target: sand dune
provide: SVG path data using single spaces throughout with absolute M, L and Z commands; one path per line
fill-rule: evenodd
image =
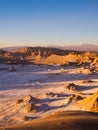
M 67 112 L 63 112 L 57 113 L 48 117 L 41 119 L 31 122 L 26 125 L 21 126 L 17 125 L 15 126 L 7 127 L 3 130 L 98 130 L 98 113 L 94 114 L 96 113 L 85 112 L 77 111 L 65 111 Z

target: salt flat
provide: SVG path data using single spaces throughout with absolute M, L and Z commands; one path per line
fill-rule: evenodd
M 74 110 L 81 110 L 78 104 L 78 101 L 74 102 L 68 102 L 68 97 L 73 94 L 77 94 L 77 93 L 81 92 L 83 97 L 86 97 L 93 93 L 95 93 L 98 89 L 98 73 L 92 75 L 87 73 L 87 71 L 80 67 L 63 67 L 57 66 L 37 65 L 26 65 L 22 66 L 20 65 L 16 65 L 14 66 L 16 70 L 15 72 L 8 71 L 9 65 L 8 65 L 2 64 L 4 65 L 0 65 L 1 70 L 0 71 L 0 127 L 18 123 L 18 124 L 25 123 L 29 122 L 25 120 L 24 121 L 22 117 L 29 117 L 29 121 L 47 116 L 54 113 L 59 111 Z M 20 103 L 16 105 L 16 101 L 21 98 L 24 98 L 29 95 L 30 95 L 36 98 L 37 99 L 33 102 L 34 106 L 34 110 L 33 110 L 29 112 L 25 112 L 24 110 L 28 103 L 24 104 Z M 73 83 L 79 86 L 77 90 L 74 91 L 66 89 L 65 86 L 69 83 Z M 94 82 L 91 82 L 83 83 L 84 80 L 91 80 Z M 50 94 L 54 92 L 54 95 Z M 1 69 L 4 68 L 6 69 Z

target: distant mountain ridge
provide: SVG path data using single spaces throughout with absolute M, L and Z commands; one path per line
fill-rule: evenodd
M 98 45 L 96 45 L 85 43 L 87 44 L 83 43 L 85 44 L 77 45 L 71 45 L 67 46 L 69 45 L 61 46 L 49 46 L 49 48 L 56 48 L 66 50 L 80 51 L 93 51 L 98 52 Z M 9 52 L 13 52 L 27 47 L 33 47 L 31 46 L 17 46 L 13 47 L 9 47 L 1 48 Z M 46 48 L 48 48 L 47 46 Z
M 13 46 L 11 47 L 7 47 L 1 48 L 4 50 L 9 52 L 13 52 L 20 49 L 28 47 L 26 46 Z
M 69 50 L 73 50 L 78 51 L 76 50 L 81 51 L 91 51 L 98 52 L 98 45 L 88 44 L 83 44 L 79 45 L 71 45 L 67 46 L 69 45 L 63 46 L 54 46 L 57 48 Z
M 96 51 L 94 52 L 98 51 L 98 45 L 86 44 L 81 44 L 80 46 L 76 45 L 78 46 L 73 46 L 71 47 L 70 45 L 69 50 L 70 48 L 74 50 L 85 51 Z M 68 47 L 67 48 L 68 50 Z

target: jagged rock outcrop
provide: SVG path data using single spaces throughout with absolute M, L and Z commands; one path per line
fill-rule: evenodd
M 92 68 L 92 66 L 98 66 L 98 54 L 93 52 L 83 52 L 75 51 L 63 50 L 55 48 L 43 47 L 25 47 L 25 48 L 17 50 L 18 51 L 11 52 L 3 51 L 5 50 L 0 50 L 0 60 L 1 64 L 3 62 L 10 64 L 40 64 L 57 65 L 74 65 L 81 66 L 81 65 L 87 68 Z M 98 70 L 98 69 L 96 70 L 97 72 Z
M 58 49 L 56 48 L 42 47 L 28 47 L 21 49 L 16 51 L 16 52 L 23 53 L 24 53 L 29 56 L 30 55 L 37 56 L 39 53 L 41 57 L 47 57 L 51 55 L 51 54 L 60 55 L 65 55 L 69 53 L 70 52 L 72 51 Z

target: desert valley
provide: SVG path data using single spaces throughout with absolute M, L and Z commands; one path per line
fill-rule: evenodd
M 74 130 L 72 129 L 81 130 L 83 129 L 88 130 L 97 130 L 98 128 L 98 96 L 98 52 L 75 51 L 63 50 L 54 48 L 38 47 L 24 47 L 24 48 L 10 52 L 6 51 L 2 49 L 0 51 L 0 129 L 13 130 L 38 130 L 42 129 L 49 130 L 64 130 L 66 127 L 66 130 Z M 85 124 L 86 121 L 86 126 Z

